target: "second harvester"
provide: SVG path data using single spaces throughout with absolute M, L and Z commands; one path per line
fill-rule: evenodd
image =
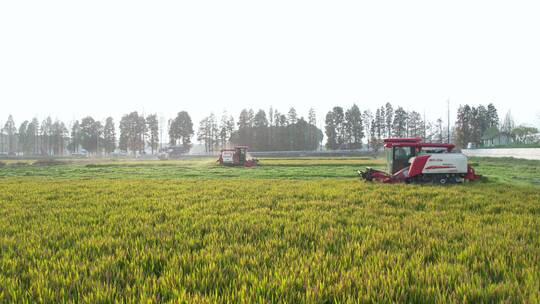
M 220 158 L 216 161 L 220 164 L 226 166 L 239 166 L 252 167 L 258 165 L 258 160 L 250 157 L 248 151 L 248 147 L 244 146 L 237 146 L 232 149 L 225 149 L 221 150 L 219 157 Z

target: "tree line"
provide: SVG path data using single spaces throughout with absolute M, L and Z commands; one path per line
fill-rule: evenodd
M 291 107 L 286 114 L 274 109 L 271 107 L 267 112 L 261 109 L 256 112 L 252 109 L 243 109 L 240 113 L 236 124 L 234 118 L 225 112 L 223 113 L 219 122 L 215 115 L 211 114 L 200 121 L 197 137 L 198 141 L 204 144 L 205 152 L 212 152 L 228 145 L 248 145 L 252 151 L 281 151 L 304 150 L 314 150 L 318 148 L 323 137 L 322 131 L 316 127 L 316 116 L 314 108 L 309 110 L 307 121 L 303 116 L 299 117 L 295 108 Z
M 212 113 L 200 122 L 197 139 L 205 145 L 205 151 L 211 152 L 221 148 L 228 143 L 248 145 L 252 150 L 269 151 L 302 150 L 314 150 L 321 146 L 323 133 L 317 126 L 315 109 L 309 109 L 307 121 L 302 117 L 298 118 L 296 109 L 292 106 L 286 114 L 270 108 L 268 112 L 260 109 L 256 112 L 251 109 L 242 109 L 236 124 L 233 117 L 224 112 L 220 120 Z M 363 111 L 354 103 L 348 110 L 340 106 L 334 106 L 325 116 L 324 134 L 326 135 L 325 149 L 334 150 L 367 149 L 377 152 L 383 147 L 383 138 L 392 137 L 419 137 L 432 142 L 447 142 L 451 140 L 448 129 L 443 126 L 443 121 L 440 117 L 435 122 L 427 121 L 418 111 L 408 111 L 399 105 L 396 109 L 390 102 L 372 111 L 367 109 Z
M 62 155 L 65 149 L 67 142 L 67 129 L 64 123 L 58 120 L 53 121 L 49 116 L 40 123 L 36 117 L 30 121 L 25 121 L 18 127 L 17 127 L 11 114 L 7 120 L 0 133 L 0 151 L 9 154 L 22 153 L 28 155 L 50 154 L 51 155 Z
M 337 106 L 328 112 L 325 120 L 326 148 L 334 150 L 345 149 L 361 149 L 365 143 L 367 150 L 378 151 L 382 148 L 384 138 L 393 137 L 401 138 L 406 137 L 418 137 L 427 142 L 450 142 L 455 144 L 459 147 L 465 148 L 470 143 L 480 147 L 495 137 L 502 134 L 508 137 L 514 143 L 529 143 L 535 141 L 534 136 L 539 132 L 536 128 L 523 125 L 516 126 L 509 112 L 501 122 L 499 119 L 498 112 L 494 104 L 473 106 L 467 105 L 460 105 L 457 111 L 457 117 L 453 127 L 443 126 L 443 118 L 438 118 L 434 121 L 429 121 L 418 112 L 413 110 L 409 112 L 399 105 L 396 109 L 389 102 L 373 111 L 369 110 L 360 111 L 359 107 L 355 104 L 348 109 Z
M 325 120 L 326 148 L 334 150 L 345 149 L 361 149 L 365 142 L 367 150 L 378 151 L 382 148 L 384 138 L 393 137 L 419 137 L 431 142 L 444 142 L 449 140 L 443 124 L 443 120 L 439 118 L 434 122 L 426 121 L 418 111 L 407 111 L 400 106 L 394 109 L 391 103 L 387 103 L 377 108 L 374 112 L 368 109 L 362 111 L 355 103 L 348 109 L 337 106 L 328 112 Z
M 24 121 L 17 127 L 11 114 L 0 130 L 0 152 L 11 154 L 36 155 L 63 155 L 67 152 L 74 153 L 111 154 L 117 151 L 133 155 L 148 153 L 155 154 L 164 142 L 163 135 L 168 136 L 168 146 L 181 146 L 187 152 L 193 145 L 191 140 L 195 133 L 192 120 L 187 111 L 178 112 L 175 118 L 166 121 L 155 114 L 143 115 L 135 111 L 122 116 L 117 128 L 113 117 L 107 117 L 104 121 L 97 120 L 90 116 L 74 121 L 69 127 L 59 120 L 54 120 L 49 117 L 40 122 L 35 118 L 30 121 Z M 509 112 L 501 122 L 494 104 L 474 106 L 464 105 L 458 108 L 455 124 L 450 130 L 444 125 L 441 118 L 429 122 L 417 111 L 408 111 L 400 106 L 394 107 L 390 102 L 373 110 L 367 109 L 362 110 L 355 103 L 349 108 L 334 106 L 326 115 L 324 121 L 325 147 L 330 150 L 351 149 L 365 149 L 377 152 L 383 147 L 383 139 L 389 137 L 419 137 L 431 142 L 453 142 L 460 147 L 465 147 L 470 143 L 480 145 L 486 140 L 498 134 L 506 134 L 517 142 L 526 142 L 537 129 L 521 125 L 516 127 Z M 197 132 L 197 140 L 203 145 L 206 152 L 211 152 L 235 145 L 246 145 L 255 151 L 269 151 L 314 150 L 321 147 L 323 139 L 323 131 L 317 128 L 316 112 L 313 108 L 309 109 L 307 119 L 298 115 L 294 107 L 283 113 L 270 107 L 269 111 L 248 109 L 243 109 L 236 120 L 225 111 L 219 118 L 212 113 L 200 121 Z
M 53 120 L 49 117 L 40 123 L 35 117 L 32 121 L 25 121 L 17 128 L 11 114 L 0 133 L 0 153 L 5 151 L 9 154 L 62 156 L 67 152 L 74 154 L 88 153 L 109 155 L 117 151 L 133 155 L 139 155 L 148 152 L 152 154 L 158 152 L 163 139 L 163 128 L 166 127 L 168 135 L 168 146 L 180 146 L 187 152 L 192 146 L 191 140 L 194 134 L 193 123 L 189 114 L 185 111 L 180 111 L 174 119 L 170 119 L 166 125 L 154 114 L 144 116 L 135 111 L 122 116 L 117 128 L 113 117 L 107 117 L 103 122 L 90 116 L 75 121 L 68 127 L 60 120 Z M 323 134 L 316 126 L 316 115 L 314 109 L 310 109 L 307 120 L 299 116 L 293 107 L 285 114 L 271 108 L 267 114 L 263 109 L 255 112 L 251 109 L 245 109 L 240 112 L 237 124 L 231 114 L 223 113 L 219 123 L 215 115 L 211 114 L 200 121 L 196 139 L 204 145 L 206 151 L 211 152 L 234 145 L 247 145 L 253 150 L 279 151 L 290 150 L 316 150 L 322 141 Z
M 74 121 L 69 129 L 61 120 L 53 120 L 49 116 L 40 123 L 37 118 L 24 122 L 17 128 L 12 115 L 10 115 L 0 133 L 0 152 L 9 154 L 62 156 L 67 152 L 78 154 L 84 152 L 92 154 L 104 154 L 109 155 L 118 150 L 128 154 L 144 154 L 148 150 L 153 154 L 158 152 L 163 129 L 156 114 L 144 116 L 135 111 L 121 117 L 118 128 L 120 132 L 117 137 L 117 130 L 113 117 L 107 117 L 103 123 L 90 116 Z M 191 118 L 186 111 L 180 111 L 174 119 L 169 120 L 168 125 L 169 145 L 183 145 L 188 151 L 192 144 L 191 139 L 194 133 Z
M 475 106 L 471 106 L 467 104 L 460 106 L 457 111 L 457 117 L 453 131 L 455 144 L 461 147 L 467 147 L 469 143 L 479 146 L 490 142 L 493 144 L 494 139 L 499 136 L 504 136 L 510 140 L 510 143 L 526 143 L 532 140 L 533 136 L 538 133 L 537 129 L 533 127 L 522 125 L 516 126 L 513 119 L 510 111 L 505 115 L 504 119 L 500 120 L 496 107 L 491 103 L 486 106 L 482 105 Z

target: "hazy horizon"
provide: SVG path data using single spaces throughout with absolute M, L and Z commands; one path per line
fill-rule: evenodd
M 196 125 L 200 119 L 212 112 L 219 116 L 225 108 L 236 120 L 242 108 L 267 109 L 271 106 L 283 112 L 293 105 L 303 117 L 311 106 L 317 110 L 319 127 L 326 112 L 336 105 L 348 107 L 355 103 L 363 110 L 376 108 L 387 102 L 426 114 L 429 120 L 446 119 L 446 100 L 450 99 L 453 124 L 457 106 L 495 103 L 501 119 L 509 109 L 518 123 L 540 126 L 540 72 L 540 43 L 535 39 L 540 22 L 536 15 L 539 5 L 532 1 L 521 1 L 505 4 L 486 1 L 438 3 L 428 1 L 360 3 L 349 1 L 334 3 L 311 1 L 256 3 L 251 1 L 178 3 L 173 1 L 154 3 L 126 1 L 97 1 L 89 3 L 63 1 L 41 2 L 0 2 L 0 99 L 2 106 L 1 122 L 11 113 L 18 124 L 37 115 L 41 120 L 49 115 L 67 122 L 89 115 L 101 120 L 110 115 L 118 121 L 121 116 L 132 111 L 155 113 L 168 119 L 183 109 L 190 113 Z

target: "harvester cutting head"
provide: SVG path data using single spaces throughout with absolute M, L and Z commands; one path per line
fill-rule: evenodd
M 238 146 L 233 149 L 225 149 L 221 150 L 219 157 L 217 162 L 225 166 L 239 166 L 252 167 L 258 165 L 258 160 L 250 157 L 248 151 L 248 146 Z
M 475 174 L 474 170 L 467 162 L 467 158 L 464 154 L 453 152 L 454 145 L 450 144 L 432 143 L 423 143 L 420 138 L 390 138 L 384 140 L 385 151 L 387 166 L 387 172 L 368 168 L 364 171 L 358 171 L 359 175 L 366 181 L 372 181 L 374 180 L 385 183 L 397 183 L 401 182 L 412 183 L 438 183 L 442 184 L 478 180 L 481 176 Z

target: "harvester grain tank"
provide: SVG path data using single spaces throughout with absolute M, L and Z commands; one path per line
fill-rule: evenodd
M 232 149 L 221 149 L 219 157 L 217 161 L 220 165 L 229 166 L 239 166 L 252 167 L 258 165 L 258 160 L 250 157 L 248 151 L 248 146 L 237 146 Z
M 411 183 L 435 183 L 444 184 L 478 180 L 481 176 L 475 174 L 474 170 L 468 163 L 467 158 L 464 154 L 452 151 L 455 146 L 451 144 L 435 143 L 425 143 L 419 138 L 390 138 L 384 140 L 384 144 L 387 168 L 386 172 L 369 168 L 364 171 L 358 171 L 359 175 L 366 181 L 377 181 L 385 183 L 398 183 L 402 182 Z

